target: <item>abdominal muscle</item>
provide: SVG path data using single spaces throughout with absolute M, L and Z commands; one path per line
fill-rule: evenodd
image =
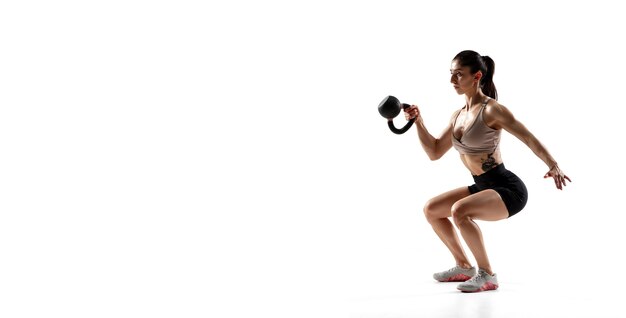
M 473 175 L 477 176 L 489 170 L 497 165 L 502 163 L 502 157 L 498 148 L 494 153 L 471 154 L 461 154 L 460 156 L 461 160 L 467 168 Z

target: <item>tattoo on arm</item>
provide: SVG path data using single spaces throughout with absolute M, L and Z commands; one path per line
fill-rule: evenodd
M 486 159 L 482 159 L 482 168 L 485 172 L 496 166 L 496 162 L 492 155 L 493 155 L 493 153 L 489 153 Z

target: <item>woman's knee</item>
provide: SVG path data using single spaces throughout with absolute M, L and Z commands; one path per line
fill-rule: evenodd
M 425 216 L 427 220 L 431 220 L 448 217 L 449 215 L 443 211 L 443 205 L 441 201 L 434 198 L 429 200 L 425 203 L 423 210 Z
M 461 225 L 466 222 L 471 220 L 471 215 L 467 204 L 465 204 L 461 201 L 458 201 L 452 205 L 451 210 L 452 217 L 454 221 L 457 226 Z

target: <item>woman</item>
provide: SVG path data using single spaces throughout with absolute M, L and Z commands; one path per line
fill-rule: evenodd
M 494 290 L 498 288 L 497 276 L 493 272 L 483 242 L 483 238 L 480 229 L 474 220 L 496 221 L 508 218 L 521 211 L 527 202 L 527 190 L 523 182 L 516 175 L 505 168 L 499 149 L 500 133 L 504 129 L 526 144 L 547 166 L 549 170 L 543 178 L 553 177 L 556 187 L 560 190 L 566 185 L 565 180 L 572 182 L 560 169 L 556 161 L 534 135 L 504 106 L 497 102 L 497 93 L 493 80 L 495 65 L 493 60 L 487 56 L 482 56 L 473 51 L 463 51 L 456 55 L 451 64 L 451 82 L 457 93 L 465 95 L 466 103 L 463 108 L 454 112 L 447 127 L 438 138 L 433 137 L 425 127 L 417 106 L 413 105 L 405 110 L 406 119 L 416 118 L 417 133 L 421 144 L 431 161 L 439 159 L 453 146 L 460 154 L 461 160 L 473 176 L 475 183 L 468 187 L 461 187 L 444 193 L 433 198 L 426 203 L 424 210 L 425 215 L 435 232 L 451 252 L 456 262 L 456 266 L 448 270 L 434 274 L 435 280 L 463 282 L 457 288 L 464 292 L 474 292 L 486 290 Z M 449 217 L 451 217 L 477 262 L 478 270 L 471 266 Z

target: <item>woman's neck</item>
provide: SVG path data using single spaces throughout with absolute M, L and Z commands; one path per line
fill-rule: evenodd
M 468 94 L 465 95 L 466 99 L 466 106 L 468 111 L 469 111 L 480 105 L 485 101 L 486 97 L 486 94 L 485 96 L 479 88 L 478 90 L 472 93 Z

